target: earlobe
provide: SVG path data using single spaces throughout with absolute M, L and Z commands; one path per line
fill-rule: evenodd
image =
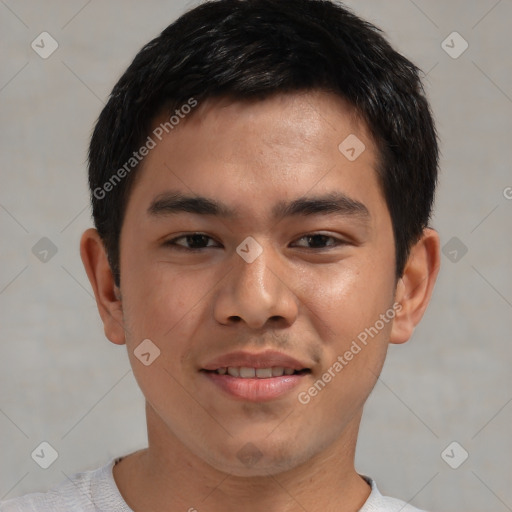
M 116 344 L 125 344 L 125 333 L 120 290 L 115 285 L 114 280 L 103 243 L 96 229 L 91 228 L 85 231 L 82 235 L 80 243 L 80 254 L 88 277 L 94 292 L 97 305 L 104 327 L 104 331 L 107 338 L 112 342 Z
M 404 343 L 409 340 L 416 326 L 420 321 L 429 303 L 439 270 L 440 262 L 440 244 L 438 232 L 430 228 L 426 228 L 418 242 L 412 247 L 402 276 L 397 283 L 395 301 L 401 305 L 401 309 L 395 315 L 389 341 L 396 344 Z

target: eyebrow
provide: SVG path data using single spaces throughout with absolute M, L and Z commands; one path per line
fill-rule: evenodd
M 272 210 L 272 214 L 275 220 L 279 220 L 289 217 L 319 215 L 333 215 L 356 218 L 361 221 L 368 222 L 370 218 L 369 210 L 364 204 L 339 192 L 333 192 L 322 196 L 302 197 L 289 202 L 281 201 L 276 204 Z M 155 217 L 172 215 L 182 213 L 188 213 L 226 218 L 237 218 L 237 211 L 215 200 L 200 196 L 190 195 L 185 195 L 180 192 L 164 192 L 153 199 L 148 209 L 148 214 Z

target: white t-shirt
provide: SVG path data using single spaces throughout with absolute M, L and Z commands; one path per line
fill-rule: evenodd
M 113 466 L 124 457 L 113 458 L 104 466 L 98 469 L 74 474 L 49 491 L 32 493 L 19 497 L 0 502 L 0 512 L 134 512 L 127 505 L 119 491 L 113 476 Z M 359 512 L 424 512 L 400 500 L 381 495 L 373 479 L 366 476 L 361 475 L 371 486 L 371 492 L 367 500 Z

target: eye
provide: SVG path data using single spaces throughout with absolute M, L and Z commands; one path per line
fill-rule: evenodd
M 180 236 L 164 242 L 164 246 L 171 246 L 177 249 L 183 249 L 193 251 L 199 251 L 202 249 L 214 247 L 223 247 L 212 238 L 202 233 L 193 233 Z M 315 250 L 327 249 L 343 245 L 347 245 L 347 242 L 332 236 L 318 233 L 314 234 L 309 234 L 299 238 L 294 246 L 303 247 Z M 305 245 L 300 243 L 301 241 L 305 242 Z
M 209 247 L 219 247 L 219 245 L 208 245 L 210 241 L 215 242 L 212 238 L 204 234 L 200 233 L 195 233 L 191 234 L 183 235 L 167 241 L 163 244 L 166 246 L 174 246 L 181 249 L 198 250 L 203 249 Z M 185 241 L 185 243 L 178 243 L 181 241 Z
M 343 240 L 339 239 L 335 237 L 323 234 L 309 234 L 300 238 L 298 241 L 305 240 L 307 244 L 312 244 L 309 248 L 314 249 L 322 249 L 331 247 L 335 247 L 348 244 Z M 305 245 L 297 245 L 303 247 Z M 331 241 L 331 243 L 328 242 Z

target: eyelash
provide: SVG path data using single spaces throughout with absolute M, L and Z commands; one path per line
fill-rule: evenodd
M 176 243 L 176 241 L 189 238 L 196 237 L 202 237 L 213 241 L 213 238 L 209 236 L 202 233 L 190 233 L 192 234 L 182 235 L 173 239 L 164 242 L 164 246 L 171 246 L 179 250 L 183 250 L 191 252 L 198 252 L 210 247 L 191 248 L 183 246 Z M 339 246 L 348 245 L 348 242 L 330 235 L 326 235 L 321 233 L 312 233 L 304 235 L 296 240 L 301 240 L 314 237 L 325 237 L 323 238 L 334 240 L 335 244 L 326 246 L 326 247 L 317 248 L 313 247 L 308 249 L 319 251 L 322 251 Z

